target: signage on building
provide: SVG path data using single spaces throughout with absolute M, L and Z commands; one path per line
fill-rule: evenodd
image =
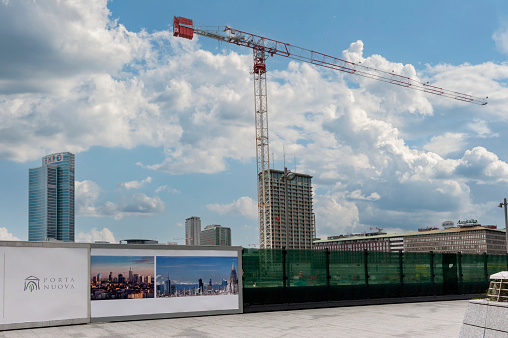
M 467 219 L 463 221 L 459 220 L 457 223 L 460 225 L 471 224 L 477 224 L 478 221 L 474 219 Z
M 43 164 L 46 165 L 55 163 L 60 162 L 62 162 L 64 158 L 64 154 L 62 153 L 56 153 L 58 154 L 53 154 L 43 157 Z
M 81 319 L 88 317 L 88 296 L 89 292 L 88 275 L 88 250 L 84 248 L 60 248 L 22 247 L 0 247 L 0 280 L 5 282 L 0 283 L 0 314 L 0 324 L 9 324 Z

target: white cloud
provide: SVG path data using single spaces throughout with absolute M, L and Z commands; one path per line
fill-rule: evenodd
M 257 202 L 250 198 L 245 196 L 246 197 L 241 197 L 237 200 L 231 203 L 227 204 L 219 204 L 215 203 L 206 205 L 207 209 L 216 212 L 221 215 L 241 215 L 247 217 L 256 219 L 258 214 L 257 209 Z
M 432 137 L 429 143 L 424 145 L 424 149 L 437 154 L 441 156 L 445 156 L 450 153 L 455 152 L 462 150 L 465 145 L 466 135 L 462 133 L 454 133 L 448 132 L 443 135 L 437 136 Z
M 162 185 L 164 186 L 160 186 L 154 191 L 157 193 L 159 193 L 163 191 L 166 191 L 173 194 L 179 194 L 181 193 L 178 189 L 172 188 L 171 187 L 167 185 Z
M 16 237 L 11 233 L 9 233 L 7 228 L 3 227 L 0 227 L 0 240 L 7 241 L 20 241 L 20 239 Z
M 116 241 L 113 234 L 108 228 L 104 228 L 101 230 L 97 230 L 97 228 L 94 228 L 90 230 L 92 231 L 86 233 L 82 232 L 78 233 L 76 239 L 77 242 L 93 243 L 97 241 L 105 241 L 111 243 L 116 243 Z
M 492 38 L 495 42 L 497 48 L 501 53 L 508 54 L 508 23 L 503 23 L 500 28 L 493 33 Z
M 112 217 L 117 220 L 130 216 L 144 216 L 162 213 L 165 208 L 165 204 L 158 196 L 150 197 L 142 193 L 133 193 L 129 195 L 121 195 L 118 202 L 104 201 L 106 202 L 99 202 L 99 196 L 101 192 L 101 188 L 93 181 L 86 180 L 81 182 L 75 180 L 75 191 L 76 215 L 86 217 Z
M 128 190 L 133 189 L 139 189 L 144 185 L 152 182 L 152 178 L 151 177 L 147 177 L 146 179 L 139 181 L 134 181 L 119 183 L 118 186 L 120 187 Z
M 482 147 L 476 147 L 471 150 L 467 150 L 455 169 L 455 174 L 468 178 L 470 180 L 482 183 L 504 183 L 508 182 L 508 163 L 500 160 L 497 155 Z
M 483 138 L 492 137 L 496 137 L 500 136 L 496 133 L 493 133 L 489 127 L 487 121 L 478 119 L 477 119 L 468 125 L 469 127 L 478 137 Z
M 361 191 L 360 189 L 353 191 L 348 195 L 348 198 L 355 200 L 364 200 L 375 201 L 380 199 L 381 197 L 378 193 L 374 192 L 372 193 L 368 196 L 364 196 Z

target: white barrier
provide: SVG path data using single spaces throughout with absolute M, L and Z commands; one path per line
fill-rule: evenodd
M 38 242 L 0 242 L 0 330 L 120 320 L 161 318 L 236 313 L 243 313 L 241 247 L 200 247 L 152 245 L 95 244 Z

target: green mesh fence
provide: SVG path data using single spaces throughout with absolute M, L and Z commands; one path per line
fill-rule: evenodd
M 488 276 L 489 276 L 498 272 L 507 270 L 507 257 L 505 256 L 494 255 L 491 255 L 487 256 L 487 266 Z
M 432 258 L 430 254 L 424 255 L 417 253 L 404 253 L 403 258 L 403 265 L 404 283 L 432 283 L 431 272 L 431 263 Z
M 463 278 L 463 282 L 485 282 L 485 275 L 484 264 L 486 255 L 463 254 L 461 260 Z M 505 268 L 499 271 L 507 269 L 505 264 Z M 504 257 L 506 260 L 506 256 L 501 256 Z
M 489 276 L 497 272 L 507 270 L 507 255 L 481 255 L 446 253 L 412 253 L 386 252 L 366 252 L 307 250 L 275 250 L 243 249 L 243 287 L 251 290 L 267 288 L 301 290 L 306 293 L 316 290 L 331 290 L 328 294 L 336 298 L 346 297 L 356 292 L 362 296 L 376 297 L 376 293 L 393 296 L 404 296 L 430 294 L 482 293 Z M 283 294 L 285 301 L 291 301 L 290 298 L 297 294 Z M 383 289 L 390 290 L 391 294 L 383 293 Z M 367 288 L 371 294 L 366 293 Z
M 354 252 L 332 251 L 329 254 L 330 285 L 361 285 L 365 284 L 365 256 L 363 252 Z
M 287 255 L 286 264 L 287 268 L 288 286 L 326 286 L 327 284 L 326 252 L 321 250 L 288 250 Z
M 395 252 L 369 252 L 367 256 L 368 262 L 368 266 L 369 284 L 395 284 L 400 282 L 401 271 L 399 259 L 400 259 L 399 253 Z
M 282 250 L 271 250 L 249 249 L 244 249 L 243 256 L 243 268 L 244 288 L 265 287 L 283 287 L 283 259 Z

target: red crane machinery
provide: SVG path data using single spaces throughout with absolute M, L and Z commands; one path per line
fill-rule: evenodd
M 250 48 L 253 50 L 253 62 L 255 105 L 256 147 L 258 182 L 258 199 L 260 248 L 273 248 L 274 228 L 272 224 L 271 206 L 270 204 L 268 122 L 266 78 L 266 59 L 271 56 L 278 55 L 351 74 L 373 79 L 400 86 L 473 104 L 487 105 L 487 98 L 481 98 L 449 90 L 423 83 L 417 80 L 390 72 L 376 69 L 311 50 L 234 29 L 230 27 L 211 29 L 194 26 L 191 19 L 180 17 L 174 17 L 173 26 L 173 36 L 192 40 L 194 34 L 214 39 L 220 41 Z

